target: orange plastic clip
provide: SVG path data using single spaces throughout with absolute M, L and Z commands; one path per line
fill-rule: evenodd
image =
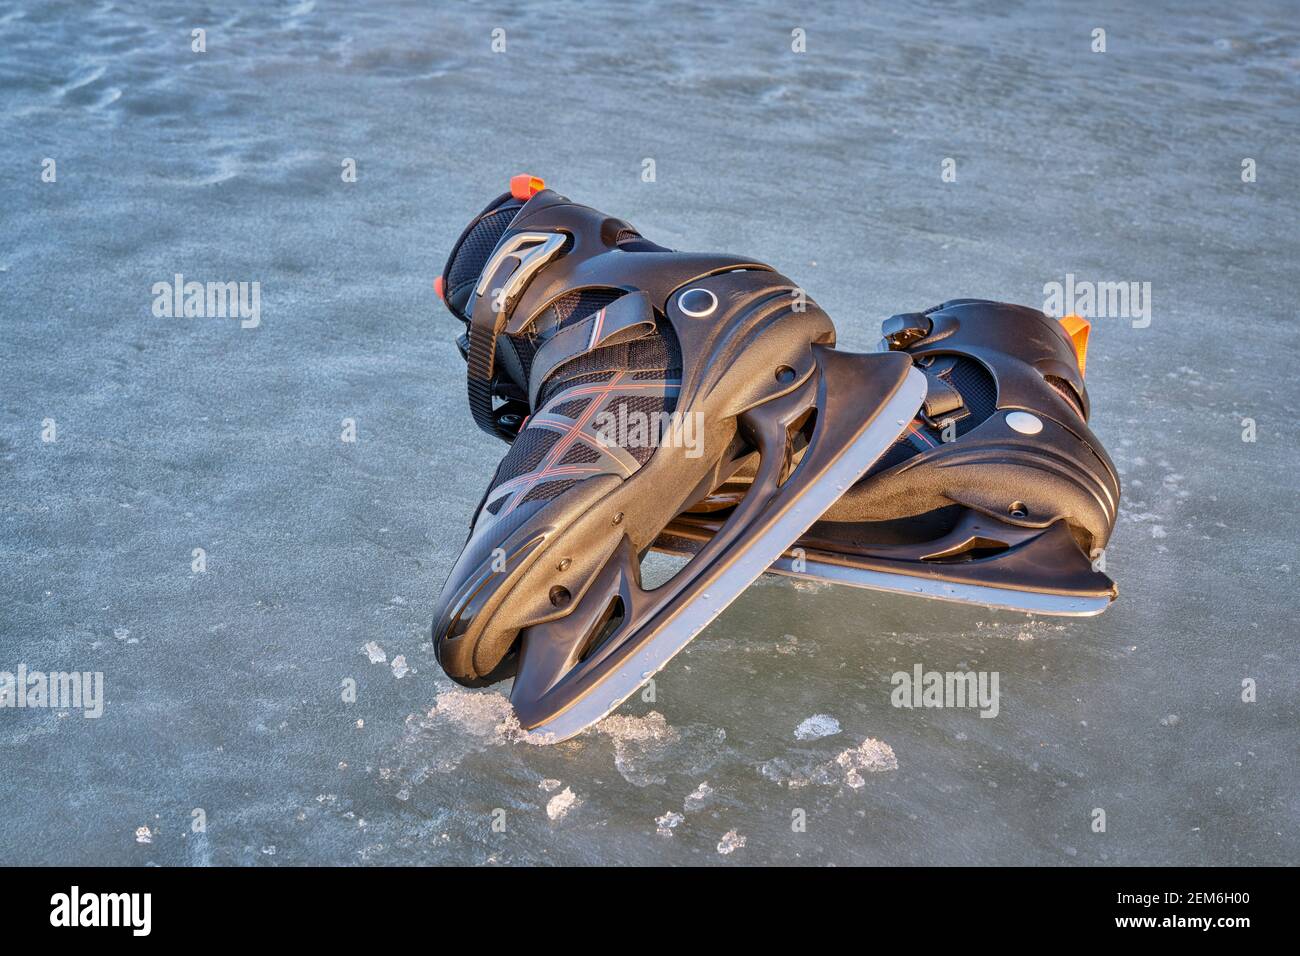
M 543 179 L 527 174 L 519 174 L 510 179 L 510 190 L 512 197 L 525 202 L 538 192 L 545 188 L 545 183 Z
M 1086 362 L 1088 342 L 1090 330 L 1090 321 L 1076 314 L 1069 314 L 1059 320 L 1073 344 L 1081 376 L 1086 374 Z
M 433 287 L 436 294 L 440 300 L 445 300 L 444 277 L 440 275 L 434 280 Z

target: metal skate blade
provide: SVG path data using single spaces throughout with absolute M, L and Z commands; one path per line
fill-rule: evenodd
M 873 466 L 909 423 L 924 398 L 927 386 L 924 374 L 912 367 L 894 393 L 881 407 L 877 415 L 804 492 L 795 504 L 745 545 L 743 551 L 720 572 L 698 599 L 682 605 L 671 622 L 582 696 L 560 712 L 528 729 L 528 737 L 536 743 L 552 743 L 568 739 L 608 715 L 660 670 L 816 522 L 828 507 Z
M 805 559 L 803 571 L 793 570 L 793 559 L 782 556 L 772 563 L 771 571 L 796 578 L 817 580 L 863 588 L 999 609 L 1056 616 L 1087 617 L 1099 615 L 1113 602 L 1109 595 L 1064 595 L 944 581 L 935 579 L 847 566 Z

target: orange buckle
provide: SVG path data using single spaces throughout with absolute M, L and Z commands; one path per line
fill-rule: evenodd
M 545 183 L 543 179 L 527 174 L 519 174 L 510 179 L 510 190 L 512 197 L 525 202 L 538 192 L 545 188 Z
M 433 285 L 434 290 L 439 299 L 445 301 L 445 296 L 444 277 L 440 275 L 434 280 Z
M 1086 375 L 1086 362 L 1088 342 L 1090 330 L 1090 321 L 1076 314 L 1069 314 L 1059 320 L 1073 344 L 1081 376 Z

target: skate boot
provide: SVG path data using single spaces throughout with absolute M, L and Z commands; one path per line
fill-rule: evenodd
M 922 312 L 894 316 L 884 323 L 884 347 L 909 356 L 928 382 L 921 412 L 868 474 L 828 508 L 797 544 L 774 563 L 773 571 L 865 587 L 1037 613 L 1080 616 L 1100 614 L 1116 596 L 1116 585 L 1102 570 L 1101 556 L 1116 519 L 1120 490 L 1116 471 L 1088 423 L 1090 405 L 1084 381 L 1088 323 L 1075 315 L 1058 321 L 1032 309 L 983 300 L 959 299 Z M 676 554 L 691 554 L 708 540 L 742 494 L 753 465 L 747 465 L 666 528 L 655 547 Z
M 606 715 L 645 682 L 808 530 L 892 445 L 911 422 L 926 392 L 926 378 L 906 353 L 855 354 L 836 351 L 831 320 L 789 280 L 762 263 L 732 255 L 671 252 L 644 239 L 627 223 L 574 203 L 527 177 L 515 177 L 510 192 L 498 198 L 464 230 L 437 285 L 447 305 L 464 323 L 470 409 L 479 427 L 512 443 L 472 519 L 471 532 L 438 600 L 432 636 L 438 659 L 450 677 L 473 687 L 514 676 L 511 700 L 522 727 L 546 740 L 566 739 Z M 729 480 L 743 466 L 746 479 L 683 566 L 658 588 L 642 587 L 640 560 L 675 517 Z

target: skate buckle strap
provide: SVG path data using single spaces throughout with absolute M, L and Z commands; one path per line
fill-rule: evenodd
M 938 358 L 928 366 L 921 369 L 926 378 L 927 390 L 922 409 L 922 416 L 931 427 L 941 428 L 944 422 L 960 420 L 970 414 L 962 395 L 949 379 L 956 360 L 950 357 Z
M 497 336 L 507 329 L 514 305 L 534 274 L 559 253 L 567 238 L 565 234 L 552 232 L 520 232 L 503 237 L 482 271 L 468 310 L 470 315 L 467 381 L 467 392 L 471 413 L 480 428 L 494 435 L 502 434 L 494 415 L 493 396 Z
M 530 374 L 529 405 L 535 408 L 542 385 L 551 374 L 568 362 L 596 348 L 626 343 L 651 334 L 655 328 L 655 319 L 649 296 L 644 292 L 635 292 L 623 296 L 580 321 L 566 326 L 545 342 L 534 356 Z

